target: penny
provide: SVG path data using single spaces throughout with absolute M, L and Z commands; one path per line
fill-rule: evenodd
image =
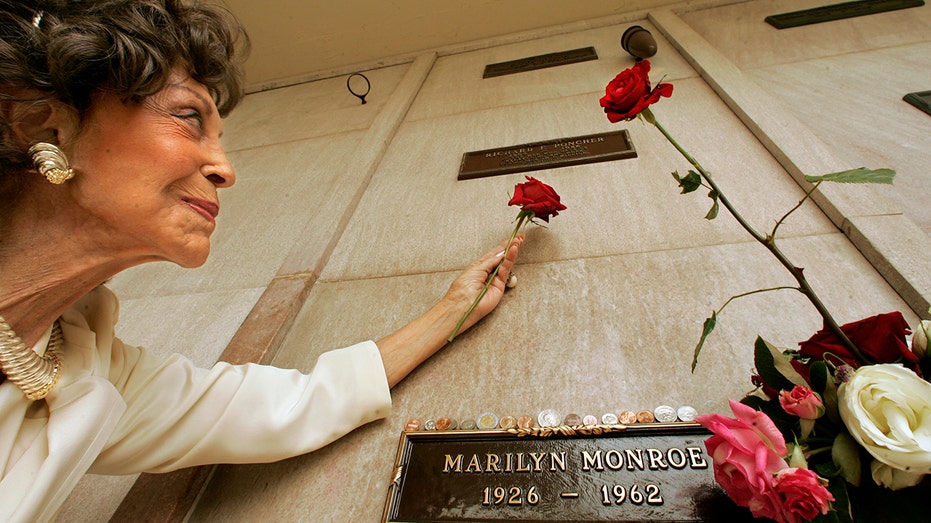
M 562 418 L 554 409 L 545 409 L 539 413 L 537 420 L 541 427 L 552 427 L 557 426 L 560 422 Z
M 653 413 L 647 410 L 642 410 L 637 413 L 637 419 L 638 423 L 649 423 L 654 422 L 655 418 Z
M 423 424 L 424 431 L 425 430 L 435 430 L 436 428 L 436 421 L 432 419 L 427 419 Z
M 656 421 L 664 423 L 668 423 L 676 421 L 677 417 L 676 410 L 670 406 L 662 405 L 655 408 L 653 413 Z
M 526 429 L 534 427 L 534 421 L 532 417 L 528 415 L 521 415 L 517 420 L 517 424 L 518 428 Z
M 404 430 L 407 431 L 419 431 L 421 428 L 421 422 L 416 419 L 410 419 L 406 424 Z
M 686 422 L 694 421 L 698 414 L 696 409 L 690 406 L 681 406 L 677 411 L 677 416 L 679 420 Z
M 565 418 L 563 423 L 568 426 L 576 426 L 582 424 L 582 419 L 580 415 L 573 413 L 569 413 Z
M 629 410 L 623 410 L 618 416 L 620 424 L 628 425 L 633 424 L 637 422 L 637 414 Z
M 459 425 L 459 426 L 461 430 L 472 430 L 476 428 L 476 424 L 475 420 L 469 419 L 463 419 Z
M 602 423 L 606 425 L 616 425 L 618 422 L 618 418 L 616 414 L 610 413 L 604 413 L 601 418 Z
M 476 425 L 478 429 L 483 430 L 491 430 L 497 428 L 499 420 L 498 416 L 491 412 L 486 412 L 479 415 L 476 420 Z
M 455 422 L 447 417 L 441 417 L 436 420 L 435 425 L 436 430 L 442 431 L 454 429 L 455 427 Z
M 506 415 L 501 418 L 499 424 L 500 428 L 505 430 L 515 428 L 517 425 L 517 420 L 512 416 Z
M 594 425 L 598 424 L 598 419 L 596 416 L 589 414 L 590 415 L 585 415 L 582 420 L 583 424 L 586 425 Z

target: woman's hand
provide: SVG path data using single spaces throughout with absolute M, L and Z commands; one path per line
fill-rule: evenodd
M 449 337 L 462 317 L 469 309 L 502 258 L 501 267 L 482 298 L 463 323 L 460 332 L 472 326 L 496 307 L 503 296 L 509 276 L 524 238 L 518 234 L 506 253 L 507 241 L 503 242 L 467 267 L 452 283 L 443 299 L 411 322 L 397 331 L 377 341 L 387 375 L 389 386 L 394 386 L 415 368 L 446 344 Z
M 464 314 L 479 295 L 500 261 L 501 266 L 480 301 L 463 323 L 460 332 L 465 330 L 489 313 L 498 305 L 503 295 L 520 247 L 524 240 L 523 235 L 517 235 L 506 254 L 504 250 L 507 246 L 507 241 L 501 242 L 497 247 L 469 265 L 453 282 L 444 299 L 449 300 L 455 308 L 465 304 Z

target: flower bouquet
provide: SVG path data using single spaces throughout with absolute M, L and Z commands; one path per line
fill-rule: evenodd
M 865 183 L 892 183 L 893 170 L 858 169 L 805 178 L 812 186 L 801 201 L 779 220 L 768 234 L 759 233 L 740 215 L 705 169 L 671 135 L 657 120 L 649 107 L 673 93 L 673 85 L 661 82 L 653 88 L 649 79 L 650 61 L 644 60 L 621 72 L 607 86 L 601 105 L 611 123 L 638 118 L 656 127 L 692 166 L 686 175 L 671 173 L 685 194 L 705 187 L 713 204 L 704 218 L 713 220 L 723 206 L 751 236 L 767 248 L 795 279 L 797 286 L 761 289 L 734 296 L 706 319 L 692 358 L 693 371 L 700 352 L 724 308 L 735 299 L 762 292 L 789 289 L 803 293 L 824 319 L 824 328 L 794 349 L 781 349 L 758 337 L 754 347 L 755 374 L 750 377 L 755 389 L 739 401 L 729 401 L 734 418 L 718 414 L 701 415 L 696 420 L 714 434 L 704 442 L 713 462 L 715 479 L 735 503 L 748 508 L 755 517 L 766 517 L 781 522 L 820 521 L 923 521 L 929 518 L 921 496 L 931 489 L 922 477 L 931 472 L 931 384 L 923 376 L 931 376 L 931 358 L 926 357 L 931 324 L 927 319 L 916 326 L 913 337 L 905 318 L 897 311 L 839 326 L 807 281 L 801 268 L 792 263 L 775 243 L 779 225 L 809 198 L 822 182 Z

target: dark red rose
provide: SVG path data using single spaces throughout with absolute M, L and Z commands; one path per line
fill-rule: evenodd
M 508 205 L 521 206 L 522 210 L 533 212 L 534 216 L 548 222 L 550 216 L 557 216 L 559 211 L 567 209 L 560 201 L 560 197 L 553 188 L 538 180 L 527 175 L 527 182 L 515 185 L 514 195 L 508 203 Z
M 648 74 L 650 70 L 650 63 L 647 59 L 638 62 L 632 67 L 621 72 L 607 85 L 605 96 L 600 99 L 600 104 L 603 108 L 610 122 L 616 123 L 622 120 L 630 120 L 649 106 L 655 103 L 662 97 L 670 97 L 673 90 L 673 84 L 661 83 L 652 89 Z
M 908 324 L 900 312 L 892 312 L 867 318 L 841 326 L 841 329 L 865 356 L 870 359 L 870 363 L 899 363 L 920 373 L 918 366 L 919 358 L 908 347 L 906 337 L 910 332 Z M 823 361 L 825 353 L 829 353 L 855 368 L 863 364 L 842 344 L 837 336 L 828 329 L 822 329 L 809 339 L 800 343 L 800 354 L 815 361 Z M 797 362 L 792 363 L 807 380 L 808 372 L 807 368 Z M 834 358 L 834 363 L 841 363 Z

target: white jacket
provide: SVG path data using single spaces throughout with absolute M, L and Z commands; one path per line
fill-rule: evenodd
M 305 453 L 325 445 L 363 424 L 389 415 L 390 394 L 380 354 L 372 341 L 321 354 L 311 374 L 252 364 L 236 366 L 220 362 L 210 369 L 195 368 L 189 360 L 176 354 L 163 361 L 140 348 L 128 346 L 114 336 L 119 302 L 110 290 L 100 286 L 77 303 L 61 317 L 63 374 L 59 383 L 44 400 L 30 402 L 9 379 L 0 385 L 0 521 L 50 521 L 84 473 L 125 474 L 168 471 L 202 464 L 269 462 Z M 51 330 L 33 349 L 44 353 Z

